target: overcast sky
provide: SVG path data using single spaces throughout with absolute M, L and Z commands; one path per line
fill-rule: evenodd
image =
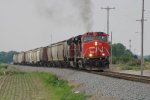
M 123 43 L 129 49 L 129 40 L 132 39 L 132 51 L 137 54 L 140 54 L 141 28 L 141 23 L 135 20 L 141 19 L 142 0 L 0 0 L 0 51 L 8 51 L 12 50 L 19 51 L 24 51 L 43 46 L 48 46 L 51 42 L 51 33 L 52 35 L 52 43 L 64 40 L 77 35 L 82 34 L 88 31 L 102 31 L 107 32 L 106 23 L 106 10 L 102 10 L 101 7 L 106 7 L 108 6 L 117 8 L 110 11 L 110 30 L 113 34 L 113 43 Z M 149 43 L 150 33 L 149 35 L 150 27 L 150 8 L 149 3 L 150 5 L 150 0 L 145 0 L 145 18 L 149 21 L 145 21 L 144 44 L 144 54 L 150 54 L 150 48 Z

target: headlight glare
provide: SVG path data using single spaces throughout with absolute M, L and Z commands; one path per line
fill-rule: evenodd
M 94 55 L 90 54 L 89 53 L 89 57 L 92 57 Z

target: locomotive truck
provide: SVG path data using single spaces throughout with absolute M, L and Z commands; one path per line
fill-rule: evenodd
M 13 60 L 14 64 L 35 65 L 38 66 L 63 67 L 72 67 L 82 69 L 95 70 L 101 70 L 108 69 L 109 67 L 109 49 L 108 38 L 108 34 L 107 34 L 103 32 L 87 32 L 87 33 L 73 37 L 69 39 L 59 42 L 51 44 L 45 47 L 42 47 L 34 49 L 16 54 L 13 56 Z

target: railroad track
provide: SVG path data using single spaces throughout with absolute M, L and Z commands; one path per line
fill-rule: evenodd
M 102 71 L 104 72 L 97 71 L 93 71 L 82 69 L 80 69 L 70 68 L 68 69 L 72 69 L 72 70 L 76 70 L 84 72 L 86 72 L 94 74 L 106 76 L 116 78 L 128 80 L 133 81 L 144 83 L 148 83 L 149 85 L 150 81 L 150 76 L 143 76 L 131 74 L 123 73 L 116 72 L 110 71 Z M 68 68 L 64 68 L 62 68 L 67 70 Z M 59 67 L 54 67 L 57 68 Z
M 108 71 L 104 70 L 106 71 L 100 71 L 92 70 L 94 71 L 82 69 L 69 68 L 69 69 L 78 70 L 79 71 L 86 72 L 94 74 L 106 76 L 120 79 L 128 80 L 137 82 L 146 83 L 150 84 L 150 76 L 144 76 L 132 74 L 123 73 L 115 72 L 107 70 Z M 64 68 L 64 69 L 68 69 L 68 68 Z
M 144 83 L 150 83 L 150 77 L 148 76 L 143 76 L 131 74 L 123 73 L 108 71 L 100 72 L 94 71 L 90 71 L 90 73 L 96 74 L 100 75 L 107 76 L 115 78 L 123 79 L 133 81 Z

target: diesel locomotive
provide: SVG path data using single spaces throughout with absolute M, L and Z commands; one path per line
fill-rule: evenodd
M 49 46 L 42 47 L 27 51 L 18 53 L 13 56 L 13 60 L 14 64 L 33 65 L 40 66 L 59 67 L 72 67 L 81 69 L 96 70 L 101 70 L 108 69 L 109 67 L 109 49 L 108 38 L 108 34 L 107 34 L 103 32 L 88 32 L 81 35 L 76 36 L 66 40 L 48 45 Z

